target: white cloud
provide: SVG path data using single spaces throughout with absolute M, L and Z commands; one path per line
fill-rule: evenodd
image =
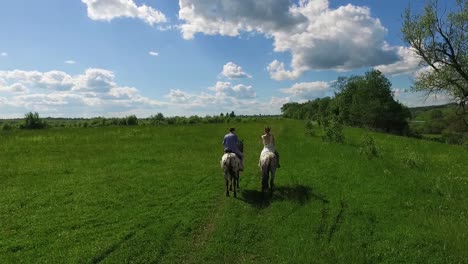
M 149 54 L 151 56 L 159 56 L 159 53 L 154 51 L 150 51 Z
M 76 64 L 76 61 L 72 60 L 67 60 L 63 63 L 68 64 Z
M 300 0 L 298 4 L 293 4 L 288 0 L 270 0 L 264 1 L 248 0 L 242 1 L 220 0 L 179 0 L 180 7 L 179 16 L 184 22 L 180 27 L 183 37 L 187 39 L 193 38 L 197 32 L 209 35 L 237 36 L 244 32 L 256 32 L 272 38 L 274 42 L 274 51 L 279 52 L 290 52 L 292 56 L 291 71 L 285 70 L 284 62 L 274 61 L 267 68 L 272 78 L 279 80 L 296 78 L 306 71 L 310 70 L 331 69 L 342 71 L 363 67 L 382 65 L 394 63 L 398 60 L 397 48 L 389 46 L 384 39 L 387 29 L 381 24 L 379 19 L 372 17 L 370 9 L 366 7 L 355 6 L 351 4 L 334 9 L 329 7 L 329 0 Z
M 267 67 L 267 71 L 270 73 L 270 77 L 275 80 L 288 80 L 295 79 L 301 75 L 302 71 L 296 70 L 290 71 L 286 70 L 283 62 L 280 62 L 277 60 L 272 61 Z
M 80 75 L 75 78 L 75 82 L 72 90 L 79 91 L 84 91 L 99 92 L 103 93 L 108 92 L 114 87 L 117 86 L 114 80 L 115 76 L 113 72 L 105 69 L 99 69 L 91 68 L 86 70 L 84 74 Z
M 172 104 L 171 106 L 175 109 L 179 109 L 180 113 L 178 114 L 187 114 L 187 112 L 201 114 L 210 114 L 235 110 L 238 113 L 250 114 L 253 113 L 258 113 L 257 108 L 261 103 L 256 100 L 256 94 L 252 87 L 242 84 L 234 85 L 229 82 L 218 82 L 213 86 L 207 88 L 207 91 L 203 91 L 197 94 L 184 91 L 177 89 L 172 89 L 166 96 Z
M 29 90 L 24 84 L 20 83 L 14 83 L 10 85 L 8 85 L 2 84 L 0 81 L 0 92 L 4 92 L 19 93 L 23 93 L 29 91 Z
M 101 20 L 110 21 L 115 18 L 126 17 L 133 18 L 137 18 L 142 20 L 146 23 L 152 26 L 158 23 L 162 23 L 168 21 L 165 15 L 159 11 L 153 8 L 146 5 L 137 6 L 133 0 L 82 0 L 83 3 L 87 5 L 87 9 L 88 17 L 94 20 Z
M 8 53 L 4 52 L 2 52 L 1 54 L 0 52 L 0 56 L 4 57 L 8 56 Z
M 409 107 L 425 106 L 434 105 L 440 105 L 450 103 L 454 103 L 453 98 L 446 94 L 441 93 L 439 94 L 433 94 L 428 96 L 425 92 L 413 92 L 408 90 L 410 89 L 394 88 L 393 92 L 395 99 Z
M 256 98 L 256 94 L 252 88 L 252 86 L 247 86 L 242 84 L 234 85 L 234 86 L 229 82 L 218 82 L 213 86 L 208 89 L 216 92 L 216 97 L 219 98 L 232 97 L 240 99 Z
M 403 74 L 407 74 L 414 75 L 421 70 L 421 59 L 416 55 L 415 51 L 410 48 L 404 47 L 397 47 L 398 53 L 400 59 L 394 63 L 383 65 L 376 66 L 375 68 L 385 74 L 394 75 Z
M 330 83 L 319 81 L 315 81 L 317 82 L 306 82 L 296 83 L 289 88 L 281 89 L 282 92 L 291 96 L 298 99 L 304 100 L 308 100 L 319 97 L 323 97 L 330 87 Z
M 9 71 L 0 71 L 0 92 L 7 95 L 6 99 L 8 103 L 0 106 L 1 109 L 7 106 L 17 110 L 20 115 L 27 111 L 41 111 L 41 114 L 53 116 L 95 116 L 104 114 L 113 116 L 115 112 L 124 112 L 131 109 L 141 111 L 153 111 L 155 107 L 163 107 L 168 104 L 142 96 L 137 88 L 131 87 L 119 86 L 115 81 L 115 76 L 112 71 L 101 69 L 89 68 L 83 74 L 72 76 L 64 72 L 58 71 L 38 72 L 40 71 L 23 71 L 19 70 Z
M 0 78 L 4 80 L 5 83 L 14 83 L 21 84 L 26 87 L 35 88 L 55 90 L 70 90 L 74 84 L 71 76 L 63 72 L 59 71 L 40 72 L 36 71 L 28 71 L 15 70 L 11 71 L 0 71 Z
M 178 89 L 171 89 L 169 93 L 166 97 L 170 99 L 171 102 L 176 103 L 188 103 L 189 101 L 193 96 L 188 93 Z
M 231 79 L 240 78 L 251 78 L 252 76 L 243 71 L 242 67 L 232 62 L 228 62 L 223 66 L 223 70 L 221 73 L 222 75 Z

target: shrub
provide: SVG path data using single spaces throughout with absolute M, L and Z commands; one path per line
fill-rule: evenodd
M 21 128 L 26 129 L 41 129 L 46 127 L 46 123 L 40 118 L 38 113 L 36 112 L 34 113 L 30 112 L 26 114 L 24 120 L 25 122 L 22 126 L 21 124 Z
M 308 121 L 307 121 L 305 126 L 306 130 L 306 134 L 309 135 L 314 136 L 315 134 L 315 130 L 313 122 L 310 120 Z
M 343 127 L 339 120 L 336 118 L 330 118 L 332 119 L 328 119 L 321 121 L 323 130 L 322 140 L 328 142 L 344 143 L 344 140 Z
M 125 118 L 125 124 L 129 126 L 138 125 L 138 119 L 135 115 L 131 115 L 126 117 Z
M 457 132 L 452 129 L 446 129 L 442 131 L 442 141 L 449 144 L 459 144 L 459 145 L 463 144 L 464 140 L 464 136 L 463 133 Z
M 15 127 L 9 123 L 4 123 L 2 127 L 2 130 L 5 131 L 9 131 L 13 129 Z
M 421 156 L 418 153 L 408 149 L 407 147 L 406 150 L 402 157 L 404 165 L 408 167 L 409 168 L 416 168 L 421 166 L 423 161 Z
M 359 149 L 359 153 L 362 155 L 365 155 L 369 158 L 367 159 L 371 159 L 379 156 L 379 152 L 375 144 L 374 138 L 369 134 L 367 133 L 363 135 L 361 145 Z

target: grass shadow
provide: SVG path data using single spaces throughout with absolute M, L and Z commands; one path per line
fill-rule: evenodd
M 272 202 L 277 201 L 290 201 L 298 204 L 302 206 L 309 202 L 312 199 L 318 200 L 324 203 L 329 203 L 325 196 L 313 192 L 311 187 L 302 185 L 296 185 L 290 186 L 279 186 L 275 187 L 272 198 L 269 193 L 264 194 L 260 191 L 256 190 L 242 190 L 240 200 L 241 200 L 251 205 L 256 208 L 261 209 L 267 208 Z

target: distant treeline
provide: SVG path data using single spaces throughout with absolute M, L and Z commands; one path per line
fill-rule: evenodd
M 413 118 L 410 124 L 411 131 L 424 137 L 433 140 L 455 144 L 461 144 L 464 142 L 468 142 L 468 129 L 463 120 L 468 118 L 468 113 L 465 113 L 465 117 L 462 116 L 458 105 L 454 104 L 448 104 L 448 105 L 424 107 L 412 108 L 411 110 Z
M 41 118 L 38 113 L 27 113 L 23 119 L 8 119 L 0 120 L 0 127 L 2 130 L 21 129 L 40 129 L 47 128 L 70 127 L 81 127 L 86 128 L 91 127 L 114 126 L 130 126 L 161 125 L 176 125 L 199 124 L 218 123 L 245 122 L 254 121 L 262 118 L 281 117 L 276 115 L 237 115 L 233 112 L 229 113 L 211 116 L 208 115 L 203 117 L 195 115 L 187 117 L 183 116 L 177 116 L 165 117 L 162 113 L 158 113 L 147 118 L 138 118 L 134 115 L 119 118 L 115 117 L 114 118 L 96 117 L 87 119 L 85 118 L 53 118 L 49 117 L 45 118 Z
M 299 119 L 305 119 L 317 121 L 319 124 L 325 120 L 332 119 L 336 119 L 346 125 L 375 129 L 398 134 L 409 134 L 408 120 L 412 117 L 409 108 L 394 100 L 391 89 L 391 82 L 380 72 L 375 69 L 362 76 L 344 77 L 340 77 L 334 84 L 335 94 L 334 98 L 327 97 L 317 99 L 303 103 L 288 103 L 283 105 L 281 110 L 284 117 Z

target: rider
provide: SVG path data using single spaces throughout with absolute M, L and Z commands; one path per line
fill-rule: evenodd
M 274 152 L 276 156 L 277 162 L 277 168 L 280 168 L 280 159 L 279 154 L 275 149 L 275 139 L 273 135 L 273 134 L 270 133 L 270 129 L 269 127 L 265 127 L 264 132 L 265 130 L 265 134 L 261 136 L 264 147 L 262 151 L 262 154 L 267 151 Z
M 230 128 L 229 133 L 224 136 L 223 144 L 225 153 L 229 153 L 231 152 L 236 154 L 237 156 L 241 161 L 241 170 L 243 170 L 243 154 L 240 150 L 239 148 L 239 144 L 240 144 L 237 136 L 235 133 L 235 128 Z

